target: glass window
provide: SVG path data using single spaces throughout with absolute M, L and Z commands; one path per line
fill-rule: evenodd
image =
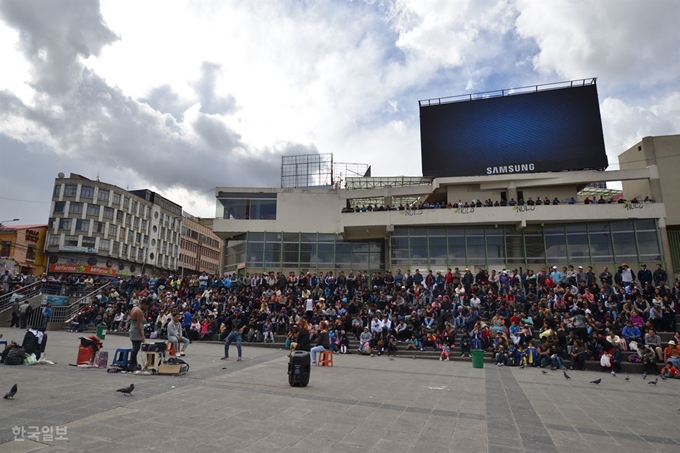
M 546 263 L 554 263 L 558 262 L 562 263 L 567 261 L 567 245 L 563 227 L 558 228 L 550 228 L 546 228 L 545 240 L 546 254 Z
M 109 199 L 109 193 L 111 193 L 107 190 L 105 190 L 99 189 L 97 199 L 101 201 L 108 201 Z
M 60 218 L 59 221 L 59 228 L 62 229 L 70 230 L 71 228 L 72 223 L 72 219 L 68 218 Z
M 120 210 L 119 209 L 116 213 L 116 221 L 118 222 L 122 222 L 123 220 L 124 212 Z
M 105 227 L 105 223 L 96 221 L 94 221 L 93 224 L 93 233 L 104 233 Z
M 121 197 L 121 195 L 117 193 L 114 193 L 113 196 L 113 204 L 118 205 L 120 205 Z
M 276 218 L 277 206 L 277 202 L 274 198 L 274 200 L 250 200 L 250 219 L 254 219 L 275 220 Z
M 315 267 L 315 258 L 317 254 L 317 248 L 316 244 L 306 243 L 300 243 L 300 259 L 301 263 L 307 263 L 309 264 L 314 263 Z M 256 245 L 255 244 L 248 243 L 248 251 L 250 255 L 251 248 Z
M 395 236 L 400 237 L 404 236 L 408 236 L 408 227 L 400 226 L 395 226 L 394 230 L 393 237 Z
M 120 247 L 120 243 L 117 241 L 113 241 L 113 245 L 111 251 L 112 254 L 119 254 Z
M 114 210 L 113 208 L 105 207 L 104 209 L 103 218 L 108 219 L 113 219 L 114 214 Z
M 265 236 L 265 242 L 269 243 L 276 242 L 280 242 L 282 238 L 282 234 L 280 233 L 266 233 Z
M 130 214 L 126 214 L 125 219 L 125 225 L 130 226 L 131 224 L 132 215 Z
M 76 220 L 76 231 L 85 231 L 85 232 L 89 231 L 89 220 L 85 220 L 80 219 Z
M 428 230 L 428 234 L 430 237 L 441 236 L 446 236 L 447 232 L 446 228 L 444 227 L 428 227 L 427 232 Z
M 524 245 L 522 236 L 515 233 L 516 234 L 508 234 L 506 237 L 506 255 L 509 262 L 514 263 L 522 263 L 525 261 L 524 252 Z
M 133 227 L 136 229 L 140 228 L 139 227 L 139 217 L 134 217 L 133 220 Z
M 138 202 L 136 201 L 132 201 L 131 205 L 131 209 L 132 213 L 137 213 Z
M 130 201 L 129 197 L 123 197 L 123 208 L 126 209 L 129 207 L 129 203 Z
M 77 193 L 77 186 L 75 185 L 65 185 L 64 192 L 64 197 L 75 197 Z
M 465 262 L 466 255 L 465 250 L 465 238 L 462 236 L 448 236 L 448 254 L 450 261 L 454 262 L 463 263 Z
M 60 241 L 60 235 L 58 235 L 50 234 L 48 240 L 48 246 L 58 246 Z
M 640 255 L 659 255 L 659 248 L 657 239 L 657 235 L 656 231 L 644 232 L 639 232 L 638 230 L 637 237 L 638 243 L 638 247 Z
M 65 202 L 61 201 L 63 202 L 55 202 L 54 212 L 57 213 L 63 213 L 65 208 Z
M 481 264 L 485 264 L 486 255 L 485 238 L 482 236 L 468 236 L 466 239 L 467 254 L 467 258 L 468 262 L 472 263 Z
M 68 235 L 65 236 L 64 245 L 67 246 L 78 246 L 78 236 Z
M 611 222 L 611 227 L 612 231 L 627 231 L 632 232 L 633 230 L 633 222 L 629 220 L 627 221 L 621 221 Z
M 577 265 L 589 260 L 590 252 L 588 241 L 588 234 L 568 234 L 567 238 L 569 254 L 569 260 L 574 262 Z
M 429 249 L 429 258 L 437 260 L 436 262 L 430 264 L 446 264 L 446 259 L 448 255 L 447 250 L 447 237 L 430 237 L 428 249 Z
M 60 184 L 56 184 L 54 188 L 53 196 L 55 197 L 59 197 L 61 193 L 61 189 L 62 185 Z
M 613 254 L 613 250 L 611 240 L 611 234 L 608 232 L 602 232 L 596 233 L 592 232 L 589 234 L 590 244 L 591 261 L 593 262 L 614 263 Z M 588 225 L 590 230 L 592 225 Z
M 529 264 L 541 264 L 545 263 L 545 248 L 544 239 L 542 234 L 525 234 L 524 239 L 525 239 L 526 255 L 526 262 Z
M 655 220 L 651 219 L 644 219 L 642 220 L 636 220 L 635 222 L 635 226 L 637 231 L 656 231 L 656 224 Z
M 90 237 L 84 236 L 82 239 L 82 247 L 94 248 L 95 247 L 96 239 L 95 237 Z
M 617 261 L 621 262 L 625 260 L 632 260 L 637 258 L 637 252 L 634 233 L 630 232 L 619 233 L 613 233 L 614 249 Z
M 93 204 L 88 204 L 87 209 L 87 215 L 98 216 L 100 211 L 100 206 Z
M 124 243 L 121 246 L 121 254 L 127 256 L 128 252 L 128 245 Z
M 82 186 L 81 189 L 80 197 L 83 198 L 87 198 L 92 199 L 94 196 L 94 187 L 88 186 Z
M 567 233 L 585 233 L 587 228 L 586 224 L 583 224 L 580 223 L 576 224 L 567 224 L 565 227 Z
M 258 232 L 249 232 L 247 237 L 249 242 L 262 242 L 264 239 L 264 233 Z M 316 242 L 316 234 L 313 234 L 313 240 L 307 242 Z M 302 238 L 307 237 L 304 233 Z
M 127 238 L 128 242 L 133 242 L 134 238 L 134 232 L 132 230 L 128 229 L 128 233 Z
M 113 224 L 109 224 L 109 228 L 108 233 L 110 236 L 115 236 L 117 232 L 117 226 Z
M 70 202 L 69 212 L 71 213 L 78 214 L 82 214 L 83 210 L 83 203 Z
M 503 262 L 505 258 L 505 252 L 504 241 L 503 236 L 487 236 L 486 240 L 487 242 L 486 248 L 487 252 L 487 256 L 490 263 L 494 263 Z
M 427 228 L 425 227 L 409 227 L 409 234 L 411 237 L 418 236 L 426 237 L 427 235 Z
M 35 255 L 36 257 L 35 249 L 36 251 L 35 246 L 31 246 L 28 246 L 26 250 L 26 260 L 29 261 L 35 261 Z

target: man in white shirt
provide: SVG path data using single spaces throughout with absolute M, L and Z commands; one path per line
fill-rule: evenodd
M 175 312 L 172 316 L 172 320 L 168 324 L 167 328 L 167 332 L 168 340 L 172 342 L 176 351 L 179 356 L 184 356 L 187 348 L 190 343 L 188 339 L 182 336 L 182 323 L 180 322 L 181 316 L 180 312 Z M 179 346 L 180 342 L 183 345 L 180 352 Z

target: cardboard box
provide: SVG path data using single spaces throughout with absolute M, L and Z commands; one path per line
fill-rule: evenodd
M 188 368 L 186 365 L 178 364 L 161 364 L 158 369 L 158 374 L 169 374 L 174 375 L 183 374 L 187 372 Z

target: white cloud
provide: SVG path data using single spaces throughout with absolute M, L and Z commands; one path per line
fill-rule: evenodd
M 545 1 L 519 0 L 518 5 L 521 13 L 517 19 L 517 31 L 521 36 L 535 40 L 541 49 L 533 59 L 534 66 L 543 73 L 556 74 L 565 79 L 573 79 L 596 76 L 606 83 L 644 86 L 677 81 L 680 73 L 680 34 L 677 29 L 680 16 L 680 2 L 672 0 L 606 0 L 602 1 L 580 0 L 559 0 Z
M 678 132 L 677 92 L 680 52 L 673 19 L 680 3 L 659 1 L 638 2 L 601 0 L 584 2 L 487 0 L 427 1 L 419 0 L 230 2 L 160 1 L 128 2 L 87 0 L 28 2 L 9 0 L 0 3 L 0 133 L 14 149 L 27 150 L 50 164 L 44 173 L 79 171 L 92 176 L 99 170 L 133 188 L 148 186 L 185 205 L 193 215 L 214 215 L 214 185 L 278 185 L 281 153 L 333 152 L 337 161 L 372 163 L 374 175 L 420 174 L 418 99 L 492 90 L 587 76 L 598 76 L 607 146 L 627 148 L 641 134 Z M 44 197 L 49 196 L 51 183 L 48 177 L 43 183 Z M 18 159 L 12 161 L 10 171 L 22 172 Z M 87 17 L 87 27 L 78 26 L 81 17 Z

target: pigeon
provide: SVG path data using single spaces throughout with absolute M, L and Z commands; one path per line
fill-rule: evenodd
M 548 372 L 544 370 L 541 370 L 542 374 L 545 374 L 543 375 L 548 374 Z
M 668 380 L 667 379 L 666 376 L 662 375 L 660 375 L 661 379 L 664 381 Z
M 130 386 L 125 388 L 118 389 L 117 392 L 123 393 L 125 395 L 130 395 L 131 397 L 131 394 L 135 387 L 134 388 L 134 384 L 130 384 Z
M 589 382 L 592 384 L 600 385 L 599 384 L 601 383 L 602 379 L 600 377 L 599 379 L 591 381 Z
M 563 372 L 565 379 L 571 379 L 571 377 L 565 372 L 567 371 L 563 371 Z
M 656 378 L 652 381 L 648 382 L 649 385 L 657 385 L 658 381 L 658 378 Z
M 394 357 L 392 357 L 388 358 L 392 361 L 394 360 Z
M 629 381 L 630 379 L 630 377 L 626 377 L 625 380 L 625 381 Z
M 521 364 L 523 365 L 520 365 L 519 369 L 525 369 L 526 365 L 525 364 Z
M 13 398 L 17 392 L 18 388 L 17 384 L 14 384 L 10 390 L 11 391 L 7 392 L 4 396 L 3 399 L 13 399 Z
M 644 372 L 643 373 L 643 380 L 647 379 L 647 375 L 648 376 L 646 371 Z

